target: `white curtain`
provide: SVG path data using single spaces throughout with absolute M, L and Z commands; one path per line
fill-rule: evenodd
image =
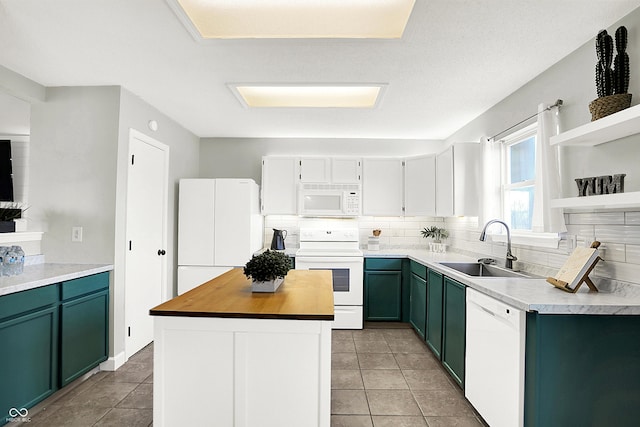
M 536 144 L 536 181 L 534 197 L 532 224 L 532 232 L 539 232 L 559 233 L 566 232 L 564 217 L 561 209 L 550 207 L 550 200 L 561 197 L 561 185 L 558 160 L 558 146 L 550 146 L 550 137 L 556 135 L 559 129 L 558 122 L 558 108 L 546 109 L 548 105 L 538 104 L 538 126 Z
M 501 150 L 500 143 L 483 136 L 480 140 L 483 150 L 482 156 L 483 166 L 483 173 L 482 194 L 480 198 L 480 212 L 478 220 L 478 228 L 483 228 L 485 223 L 492 219 L 499 219 L 503 217 L 501 209 Z

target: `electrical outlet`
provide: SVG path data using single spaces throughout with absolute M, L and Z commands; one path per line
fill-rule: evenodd
M 71 241 L 74 242 L 82 242 L 83 238 L 83 227 L 72 227 L 72 232 Z
M 576 247 L 577 245 L 577 236 L 575 235 L 567 235 L 566 241 L 567 245 L 567 253 L 571 254 Z

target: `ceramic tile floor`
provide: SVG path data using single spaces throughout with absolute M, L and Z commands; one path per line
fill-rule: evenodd
M 332 353 L 332 370 L 331 427 L 412 427 L 416 426 L 441 427 L 478 427 L 485 426 L 448 375 L 423 342 L 406 324 L 390 323 L 368 323 L 362 331 L 333 330 Z M 99 372 L 58 392 L 32 409 L 30 426 L 63 427 L 113 426 L 121 427 L 152 426 L 153 348 L 151 344 L 132 357 L 128 362 L 115 372 Z
M 385 324 L 367 323 L 364 330 L 334 330 L 332 344 L 332 378 L 331 427 L 410 427 L 425 426 L 434 427 L 478 427 L 485 426 L 463 395 L 462 391 L 453 381 L 422 340 L 405 324 Z
M 147 427 L 152 425 L 153 353 L 153 345 L 151 344 L 130 358 L 124 365 L 114 372 L 101 371 L 91 376 L 83 382 L 75 383 L 53 395 L 30 410 L 30 427 L 87 427 L 91 426 L 136 427 Z

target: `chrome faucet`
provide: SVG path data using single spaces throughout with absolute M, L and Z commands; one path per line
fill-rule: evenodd
M 507 236 L 507 250 L 506 257 L 505 268 L 509 269 L 513 269 L 513 261 L 517 261 L 517 257 L 514 256 L 511 251 L 511 239 L 510 230 L 507 224 L 500 220 L 495 219 L 487 222 L 484 227 L 480 235 L 479 241 L 486 241 L 486 231 L 489 225 L 494 223 L 498 223 L 502 224 L 506 228 Z

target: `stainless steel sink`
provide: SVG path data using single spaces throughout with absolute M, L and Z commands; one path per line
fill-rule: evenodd
M 458 262 L 442 262 L 441 265 L 448 267 L 467 275 L 477 277 L 515 277 L 526 278 L 530 277 L 525 274 L 513 271 L 493 265 L 489 265 L 475 262 L 476 263 Z

